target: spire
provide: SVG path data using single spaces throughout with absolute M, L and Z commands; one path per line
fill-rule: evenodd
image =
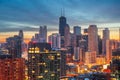
M 61 16 L 63 16 L 62 11 L 62 7 L 61 10 Z
M 61 8 L 61 16 L 65 16 L 65 9 L 63 8 Z
M 63 16 L 65 16 L 65 8 L 63 8 Z

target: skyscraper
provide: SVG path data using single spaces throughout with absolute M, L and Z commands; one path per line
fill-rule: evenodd
M 90 25 L 88 29 L 88 50 L 91 51 L 96 51 L 97 55 L 98 53 L 98 30 L 96 25 Z
M 80 47 L 74 47 L 74 59 L 75 61 L 79 61 L 80 59 Z
M 77 35 L 81 35 L 81 27 L 77 26 L 74 26 L 74 34 Z
M 7 48 L 10 55 L 11 54 L 13 58 L 21 58 L 22 52 L 22 40 L 20 36 L 15 35 L 14 37 L 10 37 L 6 39 L 7 44 Z
M 112 48 L 111 41 L 110 40 L 106 40 L 106 60 L 108 64 L 109 64 L 112 58 Z
M 22 40 L 22 42 L 24 37 L 23 30 L 19 30 L 19 36 L 20 36 Z
M 28 72 L 29 80 L 59 80 L 60 76 L 60 61 L 61 57 L 59 56 L 61 56 L 59 52 L 47 51 L 50 50 L 46 48 L 48 47 L 44 46 L 45 49 L 43 50 L 41 49 L 42 45 L 40 43 L 36 43 L 31 45 L 29 43 L 28 56 L 28 63 L 29 61 L 28 68 Z
M 47 42 L 47 26 L 40 26 L 39 33 L 39 42 Z
M 58 49 L 61 48 L 61 38 L 60 34 L 56 33 L 54 33 L 48 37 L 48 42 L 52 45 L 50 46 L 54 49 Z
M 66 24 L 65 29 L 64 36 L 64 41 L 65 39 L 64 43 L 65 48 L 66 47 L 70 46 L 70 28 L 68 24 Z
M 108 28 L 105 28 L 105 30 L 103 30 L 103 34 L 102 45 L 102 54 L 106 55 L 106 41 L 109 40 L 109 35 L 110 33 Z
M 66 17 L 65 17 L 62 15 L 59 19 L 59 32 L 61 36 L 64 36 L 64 33 L 65 29 L 64 31 L 66 24 Z

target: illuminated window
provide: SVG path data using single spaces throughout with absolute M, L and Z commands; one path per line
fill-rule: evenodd
M 46 73 L 49 71 L 47 70 L 43 71 Z
M 32 56 L 32 58 L 35 58 L 35 56 Z
M 43 76 L 38 76 L 38 78 L 43 78 Z
M 55 74 L 51 74 L 51 76 L 55 76 Z

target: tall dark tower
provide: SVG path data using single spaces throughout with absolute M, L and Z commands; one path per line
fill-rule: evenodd
M 22 42 L 24 37 L 23 30 L 19 30 L 19 38 L 20 36 L 22 40 Z
M 61 36 L 64 36 L 64 29 L 66 25 L 66 17 L 64 17 L 64 11 L 63 14 L 61 10 L 61 17 L 59 19 L 59 32 Z

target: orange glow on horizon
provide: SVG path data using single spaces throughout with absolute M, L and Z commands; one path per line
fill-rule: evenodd
M 17 32 L 0 32 L 0 43 L 2 43 L 6 42 L 6 38 L 11 37 L 15 36 L 13 35 L 18 35 L 19 32 L 15 31 Z M 33 36 L 37 33 L 39 32 L 37 31 L 26 31 L 22 32 L 24 33 L 24 42 L 27 43 L 31 40 L 32 36 Z M 118 30 L 115 29 L 114 31 L 114 29 L 110 31 L 110 39 L 115 40 L 119 40 L 119 30 L 117 29 Z M 48 36 L 52 34 L 53 33 L 58 33 L 58 31 L 48 31 L 48 35 L 47 33 Z M 98 33 L 102 39 L 102 34 L 103 36 L 102 31 L 102 30 L 99 30 Z M 71 30 L 71 32 L 72 32 L 72 31 Z
M 18 32 L 0 32 L 0 43 L 2 43 L 6 42 L 6 38 L 13 37 L 14 35 L 18 35 Z M 32 36 L 33 36 L 37 33 L 39 32 L 35 31 L 25 31 L 24 34 L 24 42 L 27 43 L 31 40 Z M 59 33 L 56 31 L 49 31 L 47 35 L 49 36 L 50 35 L 53 33 Z

